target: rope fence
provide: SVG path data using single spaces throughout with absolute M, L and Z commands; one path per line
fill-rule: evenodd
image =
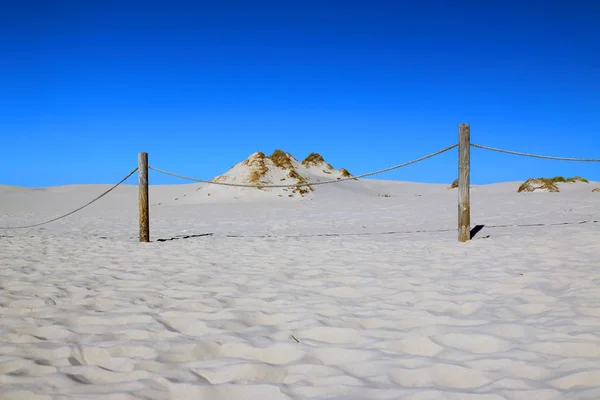
M 60 220 L 69 216 L 89 206 L 102 198 L 112 191 L 124 182 L 136 172 L 138 169 L 137 167 L 133 170 L 116 184 L 95 198 L 84 205 L 68 213 L 52 219 L 42 222 L 34 224 L 22 226 L 10 227 L 0 227 L 0 229 L 5 230 L 20 229 L 24 229 L 36 227 L 43 225 Z
M 599 158 L 585 158 L 563 157 L 534 154 L 503 149 L 477 144 L 470 142 L 470 128 L 468 124 L 459 124 L 459 142 L 440 150 L 412 160 L 386 168 L 367 173 L 324 181 L 310 182 L 299 182 L 295 184 L 250 184 L 223 182 L 200 179 L 172 172 L 148 165 L 147 160 L 147 153 L 140 153 L 138 166 L 112 187 L 82 206 L 68 213 L 49 220 L 29 225 L 0 227 L 0 230 L 9 230 L 33 228 L 54 222 L 72 215 L 96 202 L 108 194 L 128 179 L 137 171 L 140 176 L 139 184 L 140 196 L 140 241 L 149 242 L 148 195 L 148 187 L 147 172 L 150 170 L 174 177 L 205 184 L 246 188 L 293 188 L 331 184 L 352 181 L 380 174 L 394 170 L 426 160 L 449 151 L 455 148 L 459 147 L 459 182 L 458 186 L 459 192 L 459 241 L 463 242 L 470 239 L 470 201 L 469 197 L 470 187 L 470 147 L 491 151 L 520 156 L 562 161 L 585 162 L 600 162 Z M 501 227 L 514 225 L 490 225 L 487 227 Z M 206 236 L 206 235 L 190 235 L 189 237 Z
M 540 155 L 527 153 L 507 150 L 492 147 L 476 144 L 471 143 L 472 147 L 498 152 L 515 155 L 529 157 L 544 159 L 557 160 L 565 161 L 588 162 L 600 162 L 600 159 L 586 158 L 581 158 L 563 157 Z

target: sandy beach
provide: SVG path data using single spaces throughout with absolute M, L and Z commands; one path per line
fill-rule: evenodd
M 469 243 L 457 243 L 457 192 L 443 185 L 370 180 L 324 185 L 307 197 L 291 199 L 254 193 L 257 189 L 233 189 L 220 196 L 201 184 L 150 186 L 151 243 L 137 242 L 137 186 L 125 185 L 79 213 L 44 226 L 20 230 L 0 230 L 0 399 L 30 400 L 105 399 L 109 400 L 261 399 L 452 399 L 456 400 L 600 399 L 600 194 L 591 191 L 599 182 L 562 184 L 560 193 L 516 193 L 521 181 L 472 187 L 472 225 L 485 225 Z M 109 185 L 77 185 L 36 189 L 0 186 L 0 226 L 36 223 L 65 213 L 103 192 Z

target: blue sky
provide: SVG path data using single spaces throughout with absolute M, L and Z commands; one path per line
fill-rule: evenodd
M 470 122 L 473 142 L 521 151 L 572 157 L 600 157 L 600 7 L 594 1 L 515 1 L 281 0 L 163 1 L 7 0 L 0 2 L 0 136 L 0 184 L 31 186 L 116 182 L 137 165 L 137 152 L 148 151 L 151 165 L 209 180 L 256 151 L 270 153 L 278 147 L 301 159 L 311 152 L 319 152 L 336 168 L 345 167 L 356 175 L 403 162 L 456 143 L 459 122 Z M 537 160 L 472 149 L 472 180 L 475 184 L 524 179 L 532 176 L 581 175 L 600 181 L 600 164 Z M 433 159 L 376 177 L 383 179 L 449 183 L 457 176 L 457 154 L 455 150 Z M 150 184 L 185 182 L 151 172 Z

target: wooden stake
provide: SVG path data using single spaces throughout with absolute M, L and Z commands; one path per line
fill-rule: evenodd
M 139 242 L 150 242 L 149 214 L 148 175 L 148 153 L 144 152 L 140 152 L 138 155 L 138 166 L 139 188 Z
M 470 240 L 470 126 L 464 122 L 459 125 L 459 157 L 458 208 L 458 238 L 459 242 L 465 242 Z

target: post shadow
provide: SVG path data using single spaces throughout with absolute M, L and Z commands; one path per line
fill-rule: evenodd
M 470 231 L 470 239 L 473 239 L 477 234 L 478 233 L 486 226 L 484 225 L 475 225 Z

